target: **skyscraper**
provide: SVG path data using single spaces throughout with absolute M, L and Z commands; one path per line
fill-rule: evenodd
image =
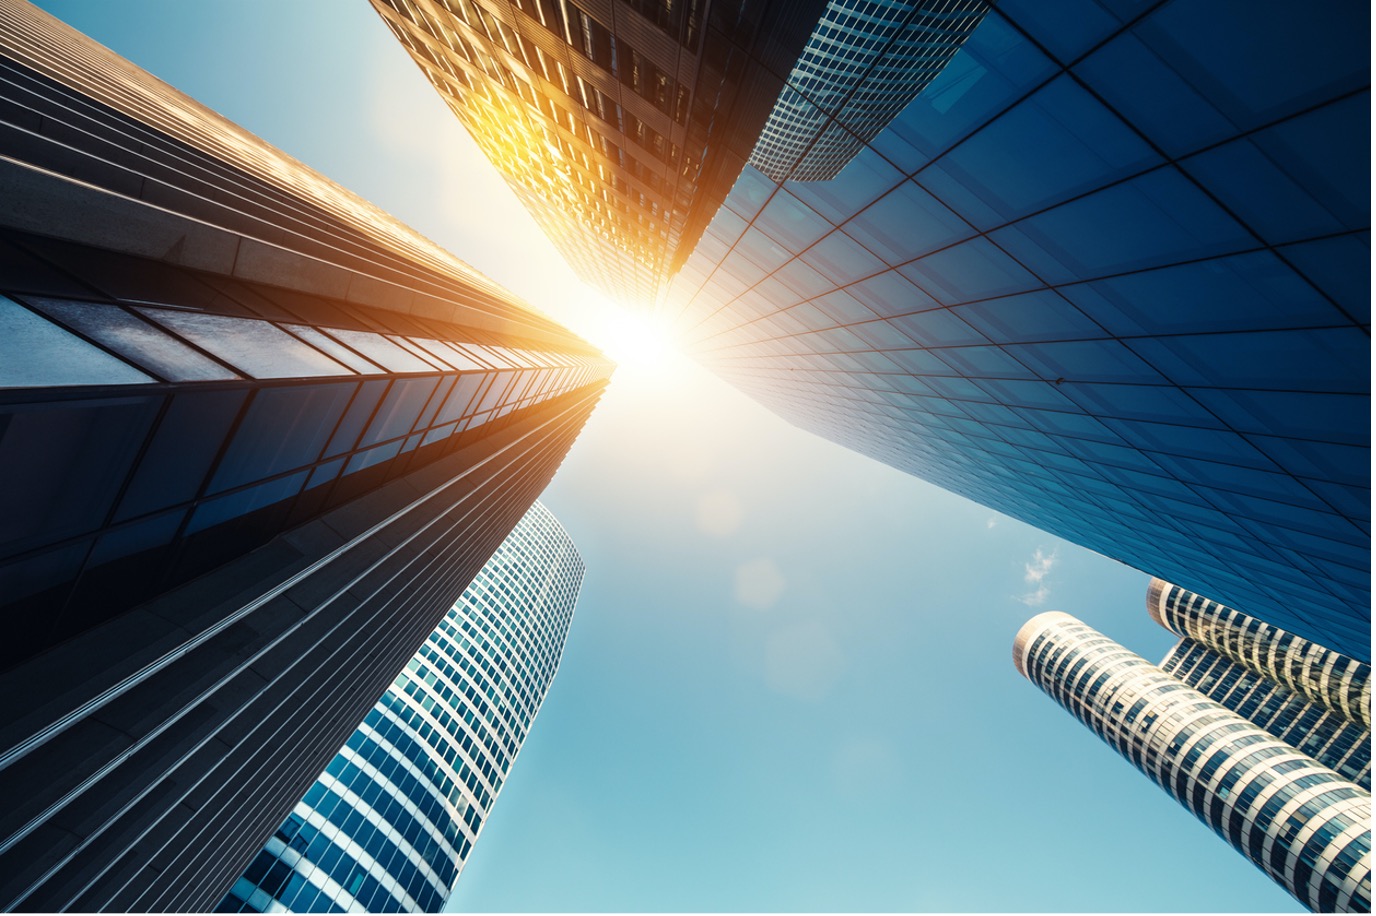
M 1017 669 L 1310 909 L 1319 912 L 1369 912 L 1371 899 L 1370 667 L 1157 579 L 1147 593 L 1152 617 L 1183 637 L 1158 668 L 1069 615 L 1054 611 L 1035 616 L 1017 634 L 1012 652 Z
M 989 9 L 988 0 L 933 0 L 919 3 L 864 0 L 831 0 L 792 70 L 751 155 L 750 164 L 774 180 L 816 181 L 833 179 L 856 154 L 939 74 Z
M 1162 670 L 1253 721 L 1257 725 L 1370 791 L 1371 755 L 1371 690 L 1369 666 L 1156 578 L 1148 590 L 1147 609 L 1152 618 L 1164 628 L 1182 637 L 1161 663 Z
M 438 912 L 450 893 L 557 671 L 583 574 L 583 564 L 571 539 L 549 510 L 537 502 L 510 534 L 252 863 L 217 909 L 222 912 L 268 912 L 275 902 L 292 912 Z
M 792 423 L 1003 512 L 1361 659 L 1369 660 L 1369 569 L 1368 106 L 1368 9 L 1329 1 L 1296 18 L 1293 5 L 1269 1 L 1242 7 L 1170 0 L 1150 3 L 1000 3 L 987 13 L 940 73 L 830 181 L 775 180 L 748 166 L 659 307 L 699 360 Z
M 986 12 L 937 4 L 835 2 L 819 18 L 754 152 L 756 166 L 746 166 L 704 234 L 680 232 L 673 257 L 645 259 L 644 283 L 624 285 L 673 324 L 698 360 L 794 424 L 1091 549 L 1195 590 L 1352 656 L 1369 661 L 1369 61 L 1367 5 L 1328 0 L 1298 17 L 1293 4 L 1270 0 L 1240 7 L 1181 0 L 998 3 Z M 547 166 L 524 199 L 562 250 L 572 252 L 563 200 L 598 187 L 468 105 L 459 114 L 494 161 L 523 156 Z M 442 92 L 459 93 L 439 63 L 448 33 L 424 38 L 383 11 Z M 597 251 L 568 254 L 575 263 L 614 263 L 606 248 L 637 258 L 640 246 L 589 217 Z M 460 81 L 475 97 L 525 91 L 481 64 L 496 52 L 477 54 Z M 569 58 L 584 66 L 581 8 L 551 0 Z M 639 192 L 615 197 L 623 221 L 676 217 L 677 199 L 644 208 Z M 571 86 L 558 118 L 593 122 L 602 98 Z M 461 0 L 474 23 L 501 4 Z M 666 294 L 652 304 L 653 276 L 674 274 Z M 703 33 L 701 55 L 712 60 L 720 34 Z M 431 0 L 397 0 L 398 7 L 433 10 Z M 714 207 L 705 196 L 692 219 Z
M 20 0 L 2 0 L 0 17 L 0 481 L 0 599 L 6 623 L 0 645 L 0 905 L 7 909 L 150 910 L 211 908 L 549 481 L 603 388 L 611 366 L 595 350 L 392 218 Z
M 767 0 L 755 3 L 685 0 L 372 0 L 374 7 L 581 278 L 627 301 L 653 301 L 695 245 L 743 166 L 795 60 L 825 4 L 825 0 Z

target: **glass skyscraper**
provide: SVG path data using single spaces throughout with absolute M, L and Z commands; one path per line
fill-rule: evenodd
M 552 477 L 606 384 L 611 365 L 594 349 L 396 220 L 21 0 L 0 0 L 0 465 L 0 906 L 3 910 L 203 910 L 213 907 Z
M 580 277 L 621 299 L 653 302 L 696 243 L 745 163 L 792 65 L 825 5 L 825 0 L 514 0 L 447 0 L 443 4 L 412 0 L 372 0 L 373 6 Z
M 557 671 L 585 567 L 573 543 L 550 511 L 537 502 L 519 523 L 277 831 L 217 909 L 226 912 L 438 912 L 447 899 Z
M 931 0 L 915 3 L 904 0 L 831 0 L 793 69 L 751 155 L 750 164 L 774 180 L 829 181 L 942 70 L 989 9 L 989 0 Z
M 1035 616 L 1016 635 L 1013 651 L 1016 668 L 1301 902 L 1316 912 L 1369 912 L 1371 894 L 1370 667 L 1157 579 L 1148 590 L 1148 608 L 1154 619 L 1183 637 L 1156 667 L 1067 614 L 1054 611 Z
M 1198 2 L 1013 2 L 995 4 L 932 82 L 829 181 L 776 180 L 748 166 L 658 308 L 700 361 L 793 423 L 998 510 L 1363 660 L 1369 660 L 1369 6 L 1333 0 L 1304 8 L 1276 0 L 1238 5 Z

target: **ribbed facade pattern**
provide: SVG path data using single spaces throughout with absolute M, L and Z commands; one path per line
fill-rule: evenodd
M 580 277 L 619 298 L 649 306 L 686 258 L 738 175 L 798 53 L 824 5 L 824 0 L 754 2 L 685 0 L 372 0 L 374 7 Z
M 1251 721 L 1269 733 L 1364 788 L 1370 791 L 1371 731 L 1362 723 L 1350 720 L 1192 640 L 1184 639 L 1171 649 L 1160 664 L 1162 670 Z
M 1370 910 L 1370 794 L 1069 615 L 1051 611 L 1030 620 L 1019 633 L 1014 644 L 1014 664 L 1029 679 L 1310 909 L 1319 912 L 1364 912 Z
M 1157 578 L 1150 585 L 1146 602 L 1150 616 L 1165 628 L 1207 648 L 1369 730 L 1371 723 L 1371 666 Z
M 820 181 L 833 179 L 846 164 L 940 73 L 990 8 L 987 0 L 931 0 L 915 4 L 901 0 L 831 0 L 790 75 L 752 153 L 750 164 L 775 181 Z
M 98 44 L 20 0 L 0 1 L 0 54 L 6 86 L 0 121 L 0 153 L 15 160 L 2 177 L 12 204 L 0 216 L 5 225 L 200 270 L 445 321 L 460 315 L 466 325 L 542 338 L 554 346 L 569 346 L 569 332 L 538 314 L 476 270 L 388 214 Z M 106 192 L 88 196 L 73 187 L 66 208 L 42 208 L 39 193 L 43 170 Z M 110 231 L 109 219 L 122 216 L 126 231 Z M 97 210 L 107 211 L 102 219 L 89 218 Z
M 451 892 L 558 668 L 585 567 L 570 538 L 547 508 L 536 502 L 386 692 L 216 909 L 224 912 L 438 912 Z
M 611 365 L 592 348 L 384 213 L 20 0 L 0 0 L 0 346 L 0 534 L 0 798 L 0 908 L 8 910 L 159 911 L 213 908 L 551 478 L 603 390 Z

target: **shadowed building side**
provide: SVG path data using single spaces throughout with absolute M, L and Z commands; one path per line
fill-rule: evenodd
M 991 7 L 987 0 L 929 0 L 920 3 L 831 0 L 791 73 L 751 155 L 750 164 L 775 181 L 821 181 L 834 179 L 848 162 L 939 74 Z
M 392 218 L 30 6 L 5 0 L 0 3 L 0 276 L 0 603 L 5 628 L 0 657 L 0 905 L 17 910 L 204 910 L 214 905 L 551 478 L 603 389 L 611 366 L 598 352 Z

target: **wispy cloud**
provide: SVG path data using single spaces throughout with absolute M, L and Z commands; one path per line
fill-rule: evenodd
M 987 519 L 986 524 L 986 529 L 993 529 L 997 524 L 997 518 L 992 516 Z
M 1032 558 L 1024 567 L 1024 581 L 1033 589 L 1018 597 L 1019 601 L 1029 606 L 1040 606 L 1045 604 L 1051 594 L 1047 579 L 1056 561 L 1056 551 L 1048 553 L 1039 548 L 1034 553 Z

